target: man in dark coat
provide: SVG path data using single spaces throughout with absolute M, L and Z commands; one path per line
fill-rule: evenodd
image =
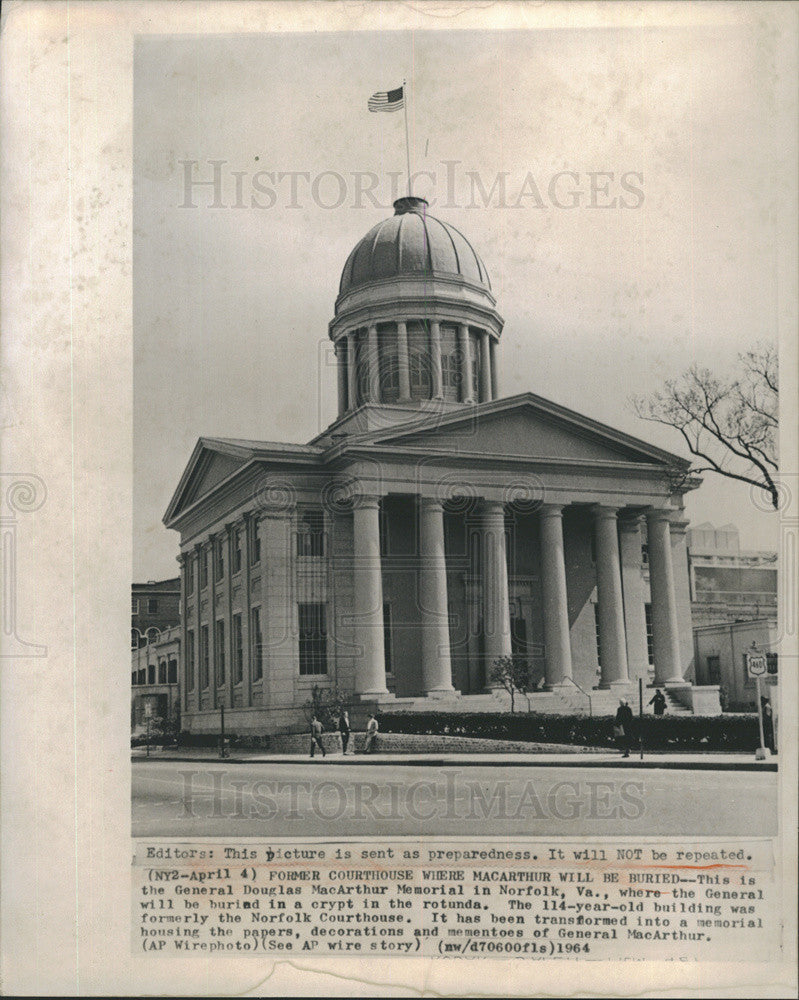
M 653 697 L 648 704 L 653 705 L 653 711 L 655 716 L 663 716 L 667 703 L 665 697 L 659 689 L 657 689 Z
M 338 728 L 341 736 L 342 748 L 342 754 L 346 754 L 349 741 L 351 729 L 347 711 L 342 708 L 338 721 Z
M 621 697 L 614 721 L 614 734 L 616 738 L 617 745 L 622 753 L 622 757 L 629 757 L 632 740 L 634 721 L 633 713 L 626 699 Z

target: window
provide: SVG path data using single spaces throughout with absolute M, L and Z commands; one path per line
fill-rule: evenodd
M 155 598 L 148 598 L 148 614 L 156 614 L 158 611 L 158 600 Z
M 381 398 L 383 402 L 395 402 L 399 396 L 399 370 L 397 332 L 393 324 L 391 326 L 378 326 L 379 368 Z
M 168 663 L 168 673 L 167 684 L 176 684 L 178 681 L 178 663 L 177 659 L 170 659 Z
M 209 626 L 203 625 L 200 632 L 200 685 L 201 689 L 207 689 L 209 685 Z
M 233 657 L 232 667 L 234 684 L 241 683 L 243 676 L 243 642 L 242 619 L 241 614 L 234 614 L 232 619 Z
M 192 594 L 194 590 L 194 560 L 190 554 L 185 561 L 185 582 L 186 594 Z
M 601 669 L 601 655 L 600 632 L 600 621 L 598 604 L 594 603 L 595 632 L 596 640 L 597 662 L 599 668 Z
M 217 537 L 214 541 L 213 545 L 214 565 L 214 580 L 219 581 L 224 577 L 224 537 Z
M 187 634 L 186 667 L 187 688 L 193 691 L 195 684 L 195 636 L 194 631 L 190 630 Z
M 325 555 L 324 530 L 324 518 L 322 509 L 307 509 L 299 513 L 297 539 L 297 555 L 303 557 L 320 557 Z
M 300 675 L 322 675 L 327 673 L 327 646 L 326 605 L 319 603 L 304 603 L 298 605 L 299 615 L 299 635 Z
M 641 547 L 641 560 L 643 565 L 648 565 L 648 545 L 645 541 Z
M 139 615 L 139 601 L 136 597 L 132 597 L 131 602 L 131 611 L 132 615 Z
M 253 671 L 253 680 L 260 680 L 263 675 L 263 655 L 260 611 L 260 607 L 252 607 L 250 614 L 250 634 L 251 656 Z
M 138 669 L 138 684 L 143 686 L 146 682 L 146 672 L 144 668 Z
M 711 655 L 707 657 L 707 670 L 708 672 L 707 683 L 712 685 L 715 684 L 720 684 L 721 671 L 720 670 L 720 655 Z
M 250 525 L 250 563 L 254 565 L 260 561 L 261 555 L 261 546 L 259 528 L 259 524 L 257 520 L 253 519 Z
M 242 535 L 241 528 L 238 527 L 234 529 L 233 538 L 233 564 L 232 571 L 234 574 L 240 572 L 242 568 Z
M 654 666 L 654 652 L 653 629 L 652 607 L 650 603 L 646 603 L 645 608 L 646 635 L 648 662 L 649 666 Z
M 166 664 L 166 660 L 160 660 L 158 667 L 158 684 L 165 684 L 167 681 L 167 677 L 166 670 L 167 672 Z
M 429 359 L 427 355 L 420 351 L 415 351 L 410 354 L 409 362 L 410 394 L 412 399 L 429 399 L 431 394 L 431 376 Z
M 133 672 L 132 673 L 132 677 L 131 682 L 134 687 L 138 682 L 138 679 L 137 672 L 135 671 Z
M 207 549 L 203 547 L 198 554 L 199 562 L 200 589 L 205 589 L 208 584 L 208 554 Z
M 527 639 L 527 624 L 525 619 L 519 608 L 516 605 L 516 601 L 512 601 L 510 607 L 511 647 L 512 656 L 517 657 L 526 658 L 528 654 Z
M 388 674 L 393 672 L 392 626 L 391 604 L 386 602 L 383 605 L 384 654 L 385 660 L 385 669 Z
M 446 352 L 442 351 L 441 359 L 442 371 L 442 385 L 443 395 L 445 399 L 458 401 L 459 396 L 461 381 L 459 355 L 457 350 L 450 352 Z
M 223 685 L 225 682 L 225 625 L 224 621 L 218 620 L 215 626 L 215 662 L 217 685 Z
M 156 664 L 148 664 L 147 671 L 147 683 L 151 685 L 156 683 Z

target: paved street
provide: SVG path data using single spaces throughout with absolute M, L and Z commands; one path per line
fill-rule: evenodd
M 435 767 L 409 763 L 368 764 L 342 761 L 333 766 L 328 762 L 246 762 L 139 760 L 132 764 L 132 815 L 134 836 L 205 836 L 308 837 L 469 835 L 598 836 L 773 836 L 777 826 L 777 776 L 775 772 L 625 768 L 598 766 L 492 766 L 454 762 Z

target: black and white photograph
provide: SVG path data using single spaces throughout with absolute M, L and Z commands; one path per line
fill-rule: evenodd
M 799 205 L 799 4 L 728 0 L 680 3 L 282 0 L 20 0 L 0 10 L 0 559 L 3 583 L 0 640 L 0 975 L 5 993 L 28 996 L 796 997 L 797 686 Z
M 772 218 L 761 195 L 779 161 L 780 133 L 760 111 L 769 89 L 746 28 L 721 25 L 696 30 L 503 32 L 435 31 L 142 37 L 134 46 L 134 487 L 131 691 L 134 835 L 287 834 L 290 791 L 258 806 L 258 783 L 265 773 L 308 784 L 298 805 L 308 832 L 349 834 L 523 833 L 770 836 L 776 833 L 780 641 L 777 620 L 779 514 L 777 326 Z M 608 806 L 599 810 L 585 780 L 609 781 Z M 357 796 L 362 782 L 387 784 L 366 809 Z

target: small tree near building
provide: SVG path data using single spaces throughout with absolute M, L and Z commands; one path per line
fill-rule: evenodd
M 511 701 L 511 714 L 515 708 L 515 693 L 525 694 L 530 686 L 531 673 L 529 663 L 523 658 L 519 656 L 504 656 L 495 660 L 490 671 L 490 683 L 503 687 L 509 693 Z

